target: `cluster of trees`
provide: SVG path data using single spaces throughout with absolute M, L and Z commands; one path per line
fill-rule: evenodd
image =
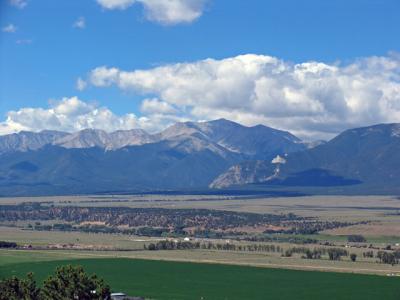
M 156 243 L 151 243 L 148 245 L 145 244 L 144 247 L 145 250 L 152 250 L 150 251 L 159 250 L 177 250 L 196 249 L 200 249 L 200 244 L 199 242 L 193 243 L 184 241 L 184 242 L 180 241 L 176 242 L 172 241 L 160 241 Z
M 302 258 L 311 259 L 320 259 L 321 257 L 321 255 L 325 254 L 326 250 L 325 248 L 314 248 L 312 251 L 310 248 L 302 247 L 293 247 L 288 249 L 287 249 L 282 256 L 287 257 L 291 257 L 294 253 L 299 254 L 303 254 L 302 257 Z
M 0 221 L 18 221 L 22 220 L 43 221 L 62 221 L 66 223 L 57 223 L 52 225 L 36 223 L 29 226 L 36 230 L 76 231 L 102 233 L 116 233 L 149 236 L 179 236 L 192 235 L 205 238 L 216 238 L 240 236 L 247 236 L 249 232 L 240 232 L 237 228 L 252 227 L 261 227 L 272 226 L 283 229 L 278 230 L 274 229 L 266 230 L 263 234 L 277 233 L 296 234 L 314 234 L 324 230 L 358 224 L 345 222 L 331 221 L 321 221 L 316 219 L 299 217 L 291 213 L 287 214 L 263 214 L 203 209 L 176 209 L 152 208 L 104 207 L 57 206 L 38 203 L 24 203 L 17 205 L 0 205 Z M 104 225 L 91 225 L 90 223 L 104 223 Z M 128 227 L 121 230 L 121 226 Z
M 376 257 L 379 259 L 380 263 L 390 264 L 392 265 L 399 264 L 400 258 L 400 250 L 397 250 L 393 252 L 383 251 L 378 251 Z
M 338 228 L 350 226 L 358 224 L 362 224 L 366 222 L 353 223 L 349 222 L 329 221 L 323 221 L 317 220 L 311 219 L 313 220 L 298 220 L 286 223 L 286 226 L 290 228 L 286 229 L 282 229 L 278 231 L 274 230 L 266 230 L 264 233 L 270 234 L 271 233 L 299 234 L 316 234 L 321 231 Z
M 372 258 L 374 257 L 374 253 L 371 249 L 370 251 L 363 252 L 363 257 L 366 258 Z
M 45 224 L 41 224 L 37 221 L 35 225 L 29 224 L 28 227 L 29 228 L 40 231 L 69 231 L 82 232 L 93 233 L 116 234 L 124 234 L 131 235 L 148 236 L 157 237 L 166 236 L 170 233 L 170 229 L 166 228 L 141 227 L 137 228 L 122 228 L 104 225 L 92 224 L 78 225 L 74 225 L 66 223 Z
M 301 258 L 308 259 L 322 259 L 320 258 L 324 255 L 328 255 L 329 260 L 341 260 L 341 257 L 345 256 L 349 256 L 349 254 L 347 250 L 340 248 L 315 248 L 311 250 L 310 248 L 304 247 L 293 247 L 288 249 L 281 255 L 285 257 L 290 257 L 294 254 L 303 254 Z M 355 261 L 357 256 L 356 255 L 351 257 L 352 260 Z
M 357 259 L 357 254 L 353 253 L 349 253 L 346 249 L 335 247 L 330 248 L 322 247 L 312 249 L 307 247 L 292 247 L 285 250 L 280 245 L 268 244 L 253 244 L 219 243 L 207 242 L 207 243 L 184 241 L 178 241 L 169 240 L 165 241 L 159 241 L 156 243 L 145 244 L 144 249 L 153 251 L 160 250 L 182 250 L 195 249 L 212 250 L 235 251 L 264 252 L 277 253 L 281 253 L 283 257 L 291 257 L 295 254 L 300 254 L 303 259 L 320 259 L 324 256 L 333 261 L 337 261 L 342 259 L 342 257 L 349 257 L 351 261 L 355 262 Z M 364 252 L 363 253 L 363 258 L 378 258 L 380 263 L 392 264 L 392 265 L 400 263 L 400 250 L 392 251 L 378 251 L 375 257 L 373 250 Z
M 340 259 L 344 256 L 348 256 L 349 254 L 347 250 L 340 248 L 329 248 L 327 251 L 329 259 L 332 260 L 342 260 Z
M 0 281 L 0 300 L 53 300 L 57 299 L 62 300 L 71 300 L 75 299 L 84 300 L 108 300 L 110 297 L 110 287 L 101 279 L 94 275 L 88 276 L 81 266 L 73 266 L 69 265 L 57 268 L 55 274 L 47 278 L 40 288 L 37 284 L 32 273 L 29 273 L 26 278 L 13 277 Z
M 321 257 L 321 251 L 320 251 L 317 249 L 312 249 L 314 250 L 307 249 L 304 256 L 302 256 L 303 258 L 310 259 L 320 259 Z
M 301 236 L 295 236 L 275 235 L 264 235 L 260 236 L 248 236 L 241 239 L 244 240 L 254 242 L 273 242 L 284 243 L 303 244 L 317 244 L 319 240 L 309 238 L 305 238 Z
M 21 220 L 44 221 L 62 220 L 66 224 L 44 225 L 36 225 L 31 227 L 40 230 L 64 230 L 68 231 L 73 230 L 105 230 L 105 227 L 76 227 L 68 223 L 73 223 L 78 224 L 92 222 L 101 222 L 110 228 L 115 228 L 119 226 L 127 226 L 131 228 L 153 228 L 150 233 L 148 229 L 146 234 L 160 234 L 160 232 L 153 232 L 156 228 L 163 229 L 170 229 L 177 234 L 185 234 L 184 228 L 195 228 L 198 230 L 203 230 L 205 234 L 211 231 L 227 231 L 246 226 L 254 227 L 271 225 L 276 226 L 282 226 L 287 222 L 294 222 L 304 220 L 292 214 L 280 214 L 276 215 L 272 214 L 262 214 L 242 212 L 225 211 L 202 209 L 175 209 L 151 208 L 107 207 L 90 207 L 42 205 L 39 203 L 25 203 L 18 205 L 0 205 L 0 221 L 17 221 Z
M 366 238 L 364 236 L 360 235 L 349 235 L 348 238 L 348 242 L 359 243 L 364 243 L 366 242 Z
M 395 265 L 400 263 L 400 250 L 391 251 L 391 247 L 386 247 L 386 251 L 381 250 L 376 253 L 376 255 L 373 254 L 375 253 L 371 250 L 364 252 L 363 253 L 363 257 L 366 258 L 378 258 L 380 263 Z
M 78 231 L 100 233 L 117 233 L 159 237 L 164 236 L 179 236 L 192 235 L 205 238 L 218 238 L 249 235 L 247 232 L 238 232 L 236 228 L 245 227 L 252 227 L 273 225 L 284 228 L 280 230 L 268 230 L 263 233 L 314 234 L 322 230 L 354 225 L 354 223 L 321 221 L 312 219 L 299 217 L 290 213 L 286 215 L 282 214 L 278 215 L 199 209 L 178 209 L 107 207 L 87 207 L 43 205 L 39 203 L 25 203 L 18 205 L 0 205 L 0 221 L 37 220 L 61 220 L 67 223 L 57 223 L 52 225 L 36 223 L 30 227 L 36 230 Z M 103 222 L 104 225 L 79 224 L 88 222 Z M 123 225 L 128 225 L 129 228 L 119 229 Z M 186 228 L 191 228 L 189 233 Z
M 213 250 L 236 251 L 262 252 L 283 252 L 282 248 L 278 245 L 258 244 L 251 244 L 245 245 L 230 243 L 215 243 L 209 242 L 205 243 L 185 241 L 160 241 L 156 243 L 145 244 L 143 249 L 150 250 L 179 250 L 194 249 Z
M 350 256 L 351 261 L 355 262 L 357 258 L 357 254 L 353 253 L 351 253 Z
M 131 227 L 138 227 L 143 226 L 171 228 L 172 227 L 193 227 L 226 229 L 244 226 L 254 226 L 270 224 L 277 225 L 284 221 L 288 221 L 302 219 L 291 214 L 285 215 L 263 214 L 202 209 L 180 209 L 146 208 L 110 207 L 90 207 L 62 206 L 58 207 L 27 203 L 29 204 L 11 205 L 0 205 L 0 220 L 5 221 L 32 220 L 61 220 L 78 223 L 87 222 L 103 222 L 107 225 L 114 226 L 127 225 Z
M 18 245 L 14 242 L 0 241 L 0 248 L 16 248 L 17 246 Z

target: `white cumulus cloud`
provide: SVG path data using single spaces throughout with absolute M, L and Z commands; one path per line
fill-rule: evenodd
M 27 1 L 23 0 L 9 0 L 10 5 L 14 6 L 20 9 L 22 9 L 26 7 L 28 3 Z
M 177 113 L 177 111 L 173 106 L 166 102 L 161 101 L 155 98 L 151 99 L 144 99 L 141 104 L 141 112 L 145 114 L 173 114 Z
M 165 103 L 185 113 L 186 118 L 194 120 L 207 120 L 223 117 L 249 125 L 260 123 L 287 130 L 306 138 L 329 138 L 347 128 L 385 122 L 400 122 L 400 57 L 395 54 L 385 57 L 368 57 L 356 60 L 349 64 L 330 64 L 314 61 L 295 64 L 272 56 L 248 54 L 219 60 L 209 59 L 187 63 L 171 64 L 144 70 L 123 70 L 102 66 L 91 71 L 88 80 L 93 86 L 102 87 L 117 86 L 123 90 L 131 90 L 144 95 L 158 98 L 161 103 Z M 142 108 L 157 106 L 146 100 L 142 104 Z
M 161 24 L 172 25 L 180 23 L 190 23 L 197 19 L 202 15 L 204 8 L 205 2 L 202 0 L 139 0 L 144 5 L 146 16 L 149 20 L 161 23 Z
M 87 82 L 81 78 L 79 77 L 76 82 L 76 88 L 77 90 L 82 91 L 86 88 L 87 84 Z
M 16 39 L 16 44 L 21 45 L 28 45 L 32 44 L 33 40 L 31 39 L 18 39 L 17 41 Z
M 142 4 L 143 5 L 146 18 L 151 21 L 166 25 L 175 25 L 181 23 L 190 23 L 198 19 L 203 13 L 206 2 L 206 0 L 96 0 L 104 9 L 126 9 L 136 3 Z
M 137 1 L 135 0 L 97 0 L 97 1 L 103 8 L 108 9 L 125 9 L 129 7 L 135 3 Z
M 17 31 L 17 27 L 13 24 L 9 24 L 9 25 L 3 27 L 2 30 L 3 32 L 10 33 L 15 33 Z
M 17 132 L 22 130 L 31 131 L 39 131 L 47 129 L 52 130 L 57 130 L 71 132 L 88 128 L 102 129 L 108 131 L 112 131 L 121 129 L 144 128 L 150 128 L 154 124 L 148 124 L 149 121 L 145 118 L 139 118 L 130 113 L 120 116 L 115 114 L 107 108 L 84 102 L 76 97 L 64 98 L 58 101 L 50 101 L 50 108 L 21 108 L 20 110 L 8 112 L 6 120 L 0 123 L 0 134 L 7 134 Z
M 86 27 L 86 21 L 84 17 L 79 17 L 73 24 L 73 26 L 74 28 L 83 29 Z
M 89 78 L 90 81 L 93 85 L 98 86 L 107 87 L 105 86 L 110 86 L 118 81 L 118 77 L 120 72 L 119 69 L 115 68 L 109 68 L 105 66 L 103 66 L 95 69 L 91 71 Z

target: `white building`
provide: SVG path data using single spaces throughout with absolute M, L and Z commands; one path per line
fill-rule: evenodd
M 122 300 L 126 299 L 127 295 L 123 293 L 111 293 L 111 300 Z

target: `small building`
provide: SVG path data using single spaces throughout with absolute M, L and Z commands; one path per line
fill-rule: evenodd
M 111 293 L 111 300 L 145 300 L 144 298 L 140 297 L 135 297 L 127 296 L 126 294 L 119 292 L 117 293 Z
M 122 293 L 111 293 L 111 300 L 125 300 L 127 296 L 126 294 Z

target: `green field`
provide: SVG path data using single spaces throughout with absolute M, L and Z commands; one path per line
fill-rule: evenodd
M 114 291 L 122 291 L 132 295 L 143 296 L 153 299 L 310 299 L 338 300 L 343 299 L 353 300 L 380 299 L 390 300 L 400 299 L 400 279 L 394 277 L 333 273 L 299 271 L 223 265 L 124 259 L 86 259 L 82 260 L 71 260 L 5 264 L 0 266 L 0 277 L 7 277 L 13 275 L 22 275 L 30 271 L 34 272 L 39 282 L 61 264 L 82 264 L 89 273 L 95 272 L 102 277 L 111 285 Z

